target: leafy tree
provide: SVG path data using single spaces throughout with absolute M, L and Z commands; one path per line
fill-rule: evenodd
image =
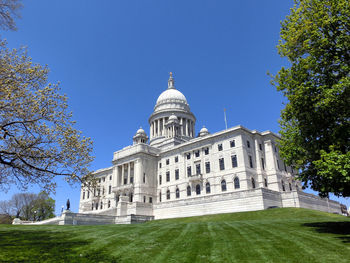
M 92 143 L 90 139 L 82 136 L 80 131 L 75 129 L 71 114 L 67 109 L 67 97 L 59 94 L 59 85 L 47 84 L 48 68 L 38 64 L 34 64 L 24 48 L 11 50 L 6 47 L 6 43 L 2 41 L 0 45 L 0 189 L 4 189 L 12 184 L 16 184 L 22 190 L 26 190 L 29 184 L 37 184 L 48 192 L 54 191 L 56 185 L 53 179 L 57 176 L 62 176 L 70 183 L 89 181 L 90 175 L 88 167 L 93 159 L 90 154 L 92 150 Z
M 4 29 L 5 30 L 16 30 L 16 26 L 14 20 L 14 18 L 19 17 L 19 13 L 18 12 L 19 10 L 22 6 L 21 0 L 0 0 L 0 28 Z
M 55 200 L 50 197 L 46 192 L 40 192 L 35 200 L 32 202 L 31 207 L 31 216 L 36 220 L 40 221 L 54 217 L 55 217 L 54 210 L 55 212 Z
M 43 191 L 38 194 L 28 193 L 20 193 L 14 194 L 10 200 L 0 201 L 0 214 L 6 215 L 12 217 L 18 217 L 24 220 L 43 220 L 54 217 L 55 205 L 55 200 L 50 197 L 46 192 Z
M 282 23 L 280 35 L 281 39 L 278 46 L 279 54 L 289 60 L 290 64 L 289 68 L 282 67 L 271 83 L 289 100 L 282 111 L 280 123 L 281 129 L 280 152 L 287 164 L 292 165 L 300 171 L 300 178 L 305 186 L 309 184 L 313 190 L 319 191 L 321 196 L 326 196 L 331 192 L 338 196 L 350 196 L 350 106 L 350 2 L 346 0 L 295 0 L 295 4 L 290 14 Z

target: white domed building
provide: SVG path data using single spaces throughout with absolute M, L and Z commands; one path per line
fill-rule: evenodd
M 195 137 L 195 127 L 196 119 L 185 96 L 175 88 L 174 80 L 171 73 L 167 89 L 161 93 L 149 118 L 149 136 L 141 127 L 132 138 L 133 144 L 113 153 L 112 167 L 96 170 L 94 174 L 100 184 L 95 189 L 81 188 L 79 213 L 75 214 L 76 224 L 128 223 L 139 222 L 155 219 L 195 216 L 210 214 L 258 210 L 274 207 L 303 207 L 335 213 L 340 213 L 340 203 L 305 193 L 301 189 L 299 182 L 295 180 L 296 171 L 285 165 L 279 154 L 277 143 L 279 136 L 269 131 L 261 132 L 247 129 L 239 125 L 222 131 L 211 133 L 204 126 Z

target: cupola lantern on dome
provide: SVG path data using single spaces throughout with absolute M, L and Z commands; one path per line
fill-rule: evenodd
M 174 82 L 174 80 L 172 76 L 172 72 L 169 73 L 168 85 L 168 89 L 175 89 Z

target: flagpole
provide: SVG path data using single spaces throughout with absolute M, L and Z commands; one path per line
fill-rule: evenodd
M 226 131 L 227 129 L 227 125 L 226 112 L 226 108 L 224 108 L 224 116 Z

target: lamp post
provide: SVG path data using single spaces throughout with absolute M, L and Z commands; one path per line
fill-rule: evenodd
M 34 214 L 34 221 L 36 221 L 36 217 L 37 211 L 35 209 Z

